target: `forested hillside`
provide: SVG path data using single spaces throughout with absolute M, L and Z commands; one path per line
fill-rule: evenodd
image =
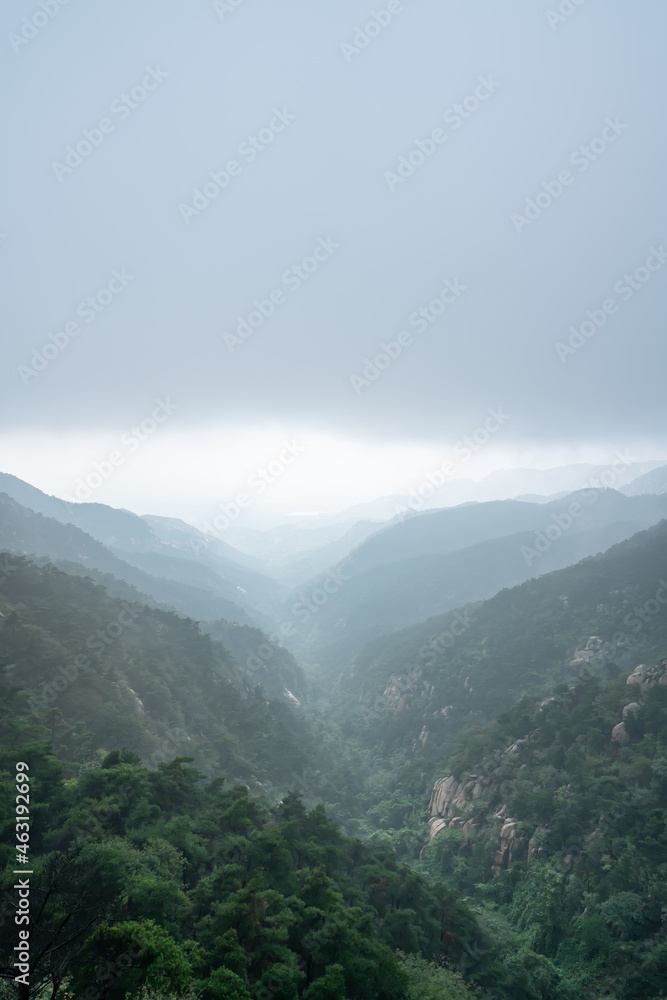
M 4 575 L 0 582 L 0 636 L 2 648 L 4 698 L 21 717 L 45 719 L 79 761 L 86 745 L 108 750 L 123 746 L 154 766 L 183 752 L 195 757 L 198 766 L 210 775 L 223 769 L 231 780 L 251 781 L 286 790 L 304 772 L 327 759 L 302 716 L 291 708 L 286 697 L 269 698 L 246 669 L 241 668 L 223 646 L 201 631 L 197 623 L 169 612 L 109 597 L 103 588 L 82 577 L 68 575 L 49 565 L 37 567 L 24 558 L 3 554 Z
M 0 453 L 0 1000 L 667 1000 L 667 430 L 664 295 L 667 276 L 663 120 L 667 94 L 667 2 L 360 0 L 29 0 L 3 3 L 4 148 L 0 248 L 4 317 Z
M 227 584 L 225 597 L 219 590 L 216 594 L 206 590 L 204 586 L 194 586 L 152 575 L 128 563 L 92 537 L 71 524 L 64 524 L 23 507 L 5 495 L 0 494 L 0 548 L 19 554 L 68 561 L 71 565 L 71 571 L 85 572 L 90 569 L 109 574 L 128 583 L 157 602 L 167 605 L 184 615 L 214 619 L 224 613 L 229 620 L 250 624 L 251 616 L 236 602 L 242 594 Z
M 490 598 L 501 589 L 514 587 L 532 578 L 573 565 L 657 523 L 667 515 L 667 500 L 662 496 L 626 497 L 612 489 L 583 490 L 550 504 L 510 501 L 476 504 L 414 514 L 373 534 L 335 567 L 335 588 L 322 577 L 296 591 L 284 607 L 284 614 L 301 621 L 292 647 L 309 662 L 319 662 L 324 670 L 336 670 L 348 662 L 361 647 L 373 639 L 474 601 Z M 314 614 L 305 614 L 310 602 L 322 588 L 327 595 Z
M 446 762 L 447 774 L 436 783 L 431 800 L 432 841 L 423 854 L 422 868 L 459 890 L 485 914 L 482 922 L 500 933 L 511 931 L 519 941 L 518 958 L 526 947 L 545 956 L 544 969 L 555 969 L 566 979 L 579 982 L 580 996 L 612 996 L 620 1000 L 663 996 L 667 972 L 667 658 L 652 666 L 641 666 L 629 675 L 610 666 L 599 679 L 582 680 L 571 689 L 561 686 L 543 702 L 528 698 L 482 729 L 468 731 L 460 740 L 458 751 Z
M 660 778 L 667 728 L 667 526 L 666 521 L 598 555 L 369 644 L 337 675 L 306 676 L 290 652 L 256 628 L 223 620 L 200 623 L 144 601 L 130 584 L 96 570 L 96 580 L 11 553 L 0 554 L 0 747 L 5 805 L 3 955 L 13 947 L 13 809 L 16 759 L 29 767 L 32 864 L 41 902 L 32 929 L 32 998 L 239 1000 L 385 1000 L 577 1000 L 657 998 L 667 967 L 663 922 L 667 807 Z M 4 958 L 3 976 L 12 980 L 11 962 Z
M 28 780 L 33 811 L 30 845 L 33 883 L 41 888 L 30 929 L 31 995 L 105 998 L 199 996 L 204 1000 L 297 997 L 390 1000 L 438 995 L 459 1000 L 472 996 L 459 975 L 433 963 L 459 964 L 470 980 L 495 982 L 498 950 L 454 891 L 432 885 L 388 854 L 345 839 L 319 806 L 307 813 L 298 795 L 290 794 L 271 810 L 250 797 L 245 787 L 224 788 L 224 772 L 206 785 L 185 757 L 148 771 L 130 751 L 114 751 L 97 763 L 64 762 L 51 750 L 45 733 L 13 727 L 17 742 L 1 750 L 3 816 L 9 816 L 13 805 L 16 753 L 30 761 Z M 2 844 L 2 978 L 14 979 L 10 957 L 15 936 L 12 847 Z
M 274 997 L 313 1000 L 427 1000 L 432 997 L 530 997 L 531 967 L 539 958 L 527 951 L 524 965 L 506 969 L 508 945 L 484 929 L 456 892 L 398 862 L 390 846 L 345 838 L 319 805 L 307 808 L 296 792 L 305 777 L 306 797 L 331 799 L 342 814 L 354 812 L 363 780 L 355 764 L 328 755 L 322 725 L 317 735 L 303 715 L 248 683 L 228 653 L 193 622 L 170 613 L 109 597 L 102 587 L 48 565 L 37 567 L 24 558 L 4 555 L 0 598 L 3 663 L 0 707 L 3 889 L 1 915 L 2 977 L 13 980 L 15 849 L 13 845 L 17 759 L 30 807 L 30 873 L 38 898 L 30 919 L 31 985 L 20 997 L 166 998 L 177 995 L 212 1000 Z
M 599 676 L 608 661 L 633 669 L 640 662 L 652 662 L 667 649 L 667 521 L 601 554 L 498 594 L 489 600 L 431 620 L 368 645 L 356 655 L 349 669 L 341 674 L 331 696 L 334 720 L 368 760 L 367 811 L 375 830 L 383 830 L 407 857 L 416 854 L 428 793 L 443 759 L 453 752 L 460 732 L 491 720 L 526 695 L 548 697 L 559 683 L 573 684 L 587 676 Z
M 369 746 L 377 736 L 388 749 L 420 734 L 422 724 L 428 725 L 431 745 L 462 725 L 490 718 L 529 693 L 544 694 L 555 684 L 574 679 L 602 666 L 606 659 L 629 664 L 639 658 L 654 659 L 667 644 L 667 520 L 600 554 L 511 589 L 503 589 L 491 599 L 435 618 L 367 645 L 354 659 L 352 669 L 340 676 L 340 717 L 353 713 L 356 705 Z

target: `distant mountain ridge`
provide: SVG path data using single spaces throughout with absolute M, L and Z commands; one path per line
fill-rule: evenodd
M 245 624 L 252 624 L 252 619 L 248 613 L 231 599 L 174 581 L 150 575 L 131 565 L 95 539 L 72 524 L 66 524 L 26 508 L 5 494 L 0 494 L 0 547 L 17 554 L 35 557 L 46 557 L 53 561 L 63 560 L 69 563 L 73 572 L 76 568 L 84 576 L 90 568 L 125 581 L 160 604 L 170 607 L 182 614 L 198 620 L 222 617 Z
M 425 796 L 441 773 L 442 762 L 454 751 L 463 732 L 474 752 L 477 729 L 513 707 L 524 697 L 545 699 L 561 684 L 571 688 L 587 678 L 605 678 L 608 663 L 630 672 L 667 655 L 667 519 L 603 552 L 477 602 L 373 640 L 356 653 L 340 673 L 330 697 L 332 719 L 340 726 L 344 736 L 376 762 L 385 776 L 376 778 L 377 799 L 368 804 L 372 811 L 390 791 L 395 804 L 390 825 L 397 830 L 403 826 L 418 795 Z
M 202 532 L 180 519 L 148 515 L 140 516 L 128 510 L 94 502 L 69 502 L 45 493 L 12 475 L 0 472 L 0 492 L 4 492 L 25 507 L 66 524 L 73 524 L 106 546 L 128 550 L 166 552 L 165 544 L 169 546 L 173 554 L 180 552 L 191 558 L 205 550 L 247 568 L 257 568 L 257 564 L 247 556 L 226 543 Z
M 436 485 L 443 477 L 437 468 L 425 472 L 406 493 L 388 495 L 366 503 L 357 504 L 336 514 L 322 514 L 312 518 L 310 524 L 314 527 L 363 518 L 387 523 L 402 511 L 422 511 L 448 508 L 466 503 L 476 503 L 532 497 L 542 501 L 588 488 L 608 487 L 624 491 L 626 486 L 639 477 L 664 465 L 664 460 L 637 461 L 626 451 L 618 451 L 609 464 L 580 463 L 545 469 L 518 468 L 497 470 L 477 480 L 469 478 L 446 479 L 441 486 Z
M 205 590 L 209 589 L 246 610 L 244 621 L 249 622 L 253 612 L 270 616 L 271 608 L 281 595 L 282 586 L 257 570 L 257 562 L 218 539 L 206 535 L 181 520 L 155 517 L 141 517 L 129 511 L 95 503 L 70 503 L 46 494 L 11 475 L 0 473 L 0 490 L 29 510 L 53 519 L 61 524 L 74 526 L 105 547 L 120 559 L 151 575 Z M 229 617 L 210 609 L 194 617 Z M 59 549 L 57 557 L 76 560 L 75 555 Z M 104 565 L 96 565 L 99 570 L 112 572 L 106 560 Z M 36 555 L 47 555 L 47 551 L 38 551 Z
M 545 504 L 516 501 L 498 501 L 428 511 L 397 521 L 375 533 L 350 553 L 336 568 L 344 584 L 328 595 L 316 612 L 308 616 L 288 645 L 304 658 L 315 658 L 325 669 L 339 668 L 364 642 L 472 601 L 488 599 L 503 588 L 515 586 L 539 574 L 561 569 L 604 550 L 667 517 L 667 496 L 627 497 L 613 490 L 585 490 Z M 318 577 L 296 590 L 284 607 L 284 616 L 298 615 L 300 606 L 325 589 L 326 578 Z
M 59 725 L 71 730 L 74 741 L 86 731 L 103 751 L 121 747 L 136 752 L 150 767 L 183 754 L 196 757 L 198 766 L 213 775 L 225 769 L 235 781 L 267 780 L 285 790 L 313 753 L 316 742 L 302 716 L 295 713 L 280 688 L 269 698 L 223 645 L 202 632 L 195 622 L 166 611 L 114 598 L 88 579 L 64 573 L 52 565 L 37 566 L 29 560 L 4 551 L 2 561 L 7 571 L 0 576 L 0 635 L 6 668 L 0 672 L 0 688 L 5 699 L 17 698 L 18 713 L 42 718 L 55 707 Z
M 638 477 L 620 490 L 627 496 L 634 496 L 646 494 L 663 494 L 667 492 L 667 465 L 663 465 Z

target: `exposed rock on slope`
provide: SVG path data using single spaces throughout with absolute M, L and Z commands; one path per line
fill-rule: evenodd
M 475 821 L 470 815 L 475 803 L 482 798 L 485 791 L 493 782 L 493 775 L 483 777 L 471 773 L 467 780 L 459 782 L 452 776 L 437 781 L 434 786 L 430 802 L 430 833 L 429 842 L 444 829 L 460 829 L 465 839 L 471 837 L 476 827 Z M 494 858 L 493 870 L 496 875 L 512 865 L 512 852 L 522 841 L 518 834 L 518 821 L 512 818 L 506 818 L 507 806 L 503 805 L 493 818 L 501 823 L 499 834 L 500 838 L 500 847 Z M 516 752 L 516 744 L 512 744 L 504 753 L 509 754 Z
M 513 860 L 526 854 L 528 862 L 542 856 L 541 842 L 545 828 L 536 827 L 527 844 L 527 853 L 520 819 L 508 815 L 508 802 L 512 800 L 511 790 L 513 780 L 521 777 L 527 766 L 521 751 L 540 737 L 540 729 L 536 729 L 487 758 L 459 780 L 454 774 L 435 781 L 430 799 L 429 812 L 429 843 L 444 830 L 461 830 L 465 842 L 473 840 L 484 830 L 486 836 L 498 837 L 498 846 L 491 867 L 496 877 L 511 866 Z M 626 744 L 630 742 L 634 718 L 646 707 L 641 695 L 653 687 L 667 685 L 667 657 L 651 667 L 641 663 L 627 678 L 627 685 L 640 696 L 619 708 L 621 719 L 610 731 L 610 744 Z M 559 790 L 560 799 L 566 800 L 572 792 L 568 784 Z M 540 703 L 540 715 L 548 709 L 555 699 L 549 698 Z M 594 655 L 596 651 L 596 637 L 592 637 L 586 648 Z
M 638 687 L 641 693 L 656 685 L 667 686 L 667 657 L 656 664 L 652 666 L 641 664 L 627 677 L 627 685 Z M 626 742 L 628 738 L 625 722 L 621 721 L 613 727 L 610 739 L 614 742 Z M 643 706 L 643 701 L 639 700 L 628 703 L 623 707 L 621 712 L 623 721 L 633 713 L 640 711 Z
M 657 683 L 663 685 L 667 685 L 667 657 L 655 665 L 650 667 L 644 664 L 639 665 L 627 678 L 627 685 L 639 685 L 640 690 L 645 690 Z

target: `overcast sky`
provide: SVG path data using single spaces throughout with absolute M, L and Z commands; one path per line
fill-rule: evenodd
M 0 12 L 3 43 L 1 102 L 6 148 L 0 197 L 0 274 L 3 308 L 1 468 L 62 496 L 116 454 L 113 470 L 90 498 L 145 511 L 184 513 L 189 505 L 232 499 L 254 471 L 272 461 L 286 466 L 266 494 L 302 509 L 336 506 L 407 488 L 469 434 L 488 439 L 457 472 L 473 476 L 503 465 L 610 460 L 617 448 L 631 446 L 641 458 L 665 458 L 665 286 L 667 278 L 664 121 L 666 8 L 663 0 L 457 0 L 216 0 L 69 0 L 12 0 Z

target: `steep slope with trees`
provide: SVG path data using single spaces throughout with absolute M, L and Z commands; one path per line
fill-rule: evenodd
M 207 590 L 203 587 L 152 575 L 130 564 L 72 524 L 63 524 L 56 520 L 31 511 L 5 495 L 0 493 L 0 548 L 17 554 L 48 558 L 52 561 L 63 560 L 71 564 L 71 572 L 78 564 L 79 572 L 85 574 L 91 569 L 110 574 L 128 583 L 161 604 L 166 605 L 183 614 L 199 619 L 215 619 L 220 617 L 246 624 L 252 624 L 251 612 L 247 611 L 237 603 L 240 593 L 235 586 L 220 580 L 215 591 Z
M 341 674 L 332 701 L 332 719 L 368 759 L 366 815 L 374 830 L 385 830 L 406 857 L 417 853 L 422 810 L 442 759 L 452 752 L 462 731 L 483 724 L 518 702 L 524 696 L 548 697 L 558 683 L 574 684 L 584 676 L 599 676 L 609 661 L 632 670 L 640 662 L 652 662 L 667 649 L 667 522 L 663 522 L 597 556 L 498 594 L 489 600 L 434 619 L 370 644 L 357 655 L 349 669 Z
M 68 575 L 50 565 L 37 567 L 21 556 L 3 555 L 0 594 L 0 636 L 4 694 L 21 716 L 47 719 L 53 732 L 65 733 L 75 748 L 82 739 L 109 750 L 122 745 L 153 765 L 184 752 L 195 757 L 198 765 L 209 773 L 223 771 L 230 779 L 259 782 L 281 789 L 289 787 L 305 769 L 325 761 L 302 715 L 292 710 L 286 698 L 270 698 L 222 646 L 200 630 L 196 622 L 165 611 L 110 597 L 103 588 L 84 578 Z
M 661 997 L 667 977 L 667 772 L 667 658 L 652 666 L 641 666 L 629 675 L 610 667 L 601 678 L 581 681 L 571 689 L 560 687 L 545 701 L 526 699 L 486 727 L 466 733 L 446 766 L 448 775 L 436 783 L 431 800 L 431 842 L 423 853 L 422 869 L 461 891 L 483 913 L 486 926 L 504 927 L 516 937 L 518 955 L 526 948 L 537 952 L 567 980 L 580 983 L 581 996 L 613 996 L 620 999 Z
M 650 496 L 626 497 L 612 490 L 585 490 L 553 503 L 535 504 L 512 501 L 477 504 L 414 515 L 371 536 L 335 568 L 336 588 L 321 577 L 300 588 L 285 606 L 284 615 L 297 621 L 299 629 L 289 645 L 301 658 L 328 671 L 341 667 L 365 642 L 473 601 L 491 598 L 499 590 L 570 565 L 606 549 L 667 517 L 667 498 Z

